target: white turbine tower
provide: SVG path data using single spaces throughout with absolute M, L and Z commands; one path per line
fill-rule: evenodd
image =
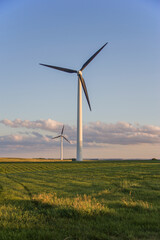
M 70 141 L 63 135 L 64 127 L 63 125 L 61 132 L 61 134 L 60 135 L 53 138 L 52 139 L 60 138 L 60 159 L 63 160 L 63 138 L 68 142 L 70 143 Z
M 82 72 L 86 67 L 96 56 L 107 44 L 108 42 L 105 44 L 96 52 L 85 62 L 79 71 L 71 69 L 55 66 L 43 64 L 40 63 L 40 66 L 41 65 L 51 68 L 69 73 L 76 73 L 78 77 L 78 90 L 77 107 L 77 161 L 82 161 L 83 159 L 82 152 L 83 144 L 82 127 L 82 86 L 90 109 L 91 111 L 91 107 L 89 99 L 86 85 L 83 77 L 82 76 Z

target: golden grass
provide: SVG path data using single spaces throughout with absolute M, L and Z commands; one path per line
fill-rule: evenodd
M 135 201 L 131 199 L 127 200 L 126 199 L 122 199 L 123 204 L 128 207 L 139 207 L 145 209 L 152 209 L 153 208 L 151 203 L 145 202 L 147 201 L 137 200 Z
M 78 211 L 76 212 L 91 214 L 99 213 L 104 214 L 102 213 L 110 212 L 110 209 L 109 209 L 100 203 L 93 197 L 89 196 L 85 194 L 83 196 L 79 195 L 78 195 L 74 198 L 68 198 L 58 197 L 56 193 L 53 194 L 49 193 L 41 193 L 43 194 L 34 195 L 33 198 L 34 201 L 42 203 L 51 205 L 60 209 L 72 209 Z
M 7 162 L 70 162 L 73 160 L 71 159 L 66 159 L 62 160 L 58 159 L 53 159 L 37 158 L 0 158 L 0 162 L 4 163 Z

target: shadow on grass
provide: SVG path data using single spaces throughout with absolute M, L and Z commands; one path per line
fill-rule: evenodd
M 59 240 L 70 239 L 101 239 L 108 240 L 107 220 L 113 215 L 109 212 L 92 212 L 74 209 L 73 207 L 69 206 L 65 206 L 52 203 L 52 204 L 45 203 L 35 200 L 9 200 L 0 207 L 0 214 L 2 217 L 0 220 L 0 240 L 17 240 L 21 239 L 25 240 L 30 239 L 38 240 L 53 239 Z
M 92 199 L 86 197 L 86 202 L 84 197 L 79 199 L 80 203 L 78 209 L 75 204 L 77 199 L 75 199 L 73 203 L 71 198 L 66 201 L 64 198 L 59 198 L 55 195 L 42 194 L 37 196 L 31 200 L 9 200 L 0 207 L 0 239 L 3 240 L 33 240 L 50 240 L 54 239 L 59 240 L 70 239 L 85 240 L 89 239 L 98 240 L 106 240 L 113 239 L 117 240 L 122 239 L 153 239 L 158 240 L 160 236 L 158 232 L 159 227 L 157 223 L 158 219 L 158 213 L 157 216 L 152 208 L 148 211 L 146 203 L 141 202 L 125 201 L 121 203 L 109 203 L 109 209 L 104 209 L 100 207 L 99 210 L 94 209 L 94 203 L 98 203 L 93 201 L 93 205 L 89 205 Z M 90 206 L 86 208 L 86 203 Z M 70 199 L 71 204 L 68 203 Z
M 3 188 L 1 184 L 0 187 L 0 195 L 3 191 Z

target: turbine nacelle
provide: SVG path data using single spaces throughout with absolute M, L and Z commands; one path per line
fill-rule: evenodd
M 82 76 L 82 71 L 79 70 L 77 73 L 78 77 L 79 75 Z

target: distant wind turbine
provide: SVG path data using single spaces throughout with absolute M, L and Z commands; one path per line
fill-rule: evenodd
M 88 94 L 86 85 L 83 77 L 82 76 L 82 72 L 86 67 L 96 56 L 107 44 L 109 42 L 107 42 L 84 63 L 80 70 L 76 70 L 55 66 L 43 64 L 40 63 L 40 66 L 41 65 L 51 68 L 69 73 L 76 73 L 78 77 L 78 90 L 77 107 L 77 161 L 81 161 L 83 160 L 82 153 L 83 142 L 82 131 L 82 86 L 89 106 L 90 111 L 91 109 L 91 107 Z
M 60 159 L 63 160 L 63 137 L 67 142 L 71 143 L 70 142 L 63 134 L 64 130 L 64 124 L 61 131 L 61 134 L 60 135 L 53 138 L 52 139 L 60 138 Z

